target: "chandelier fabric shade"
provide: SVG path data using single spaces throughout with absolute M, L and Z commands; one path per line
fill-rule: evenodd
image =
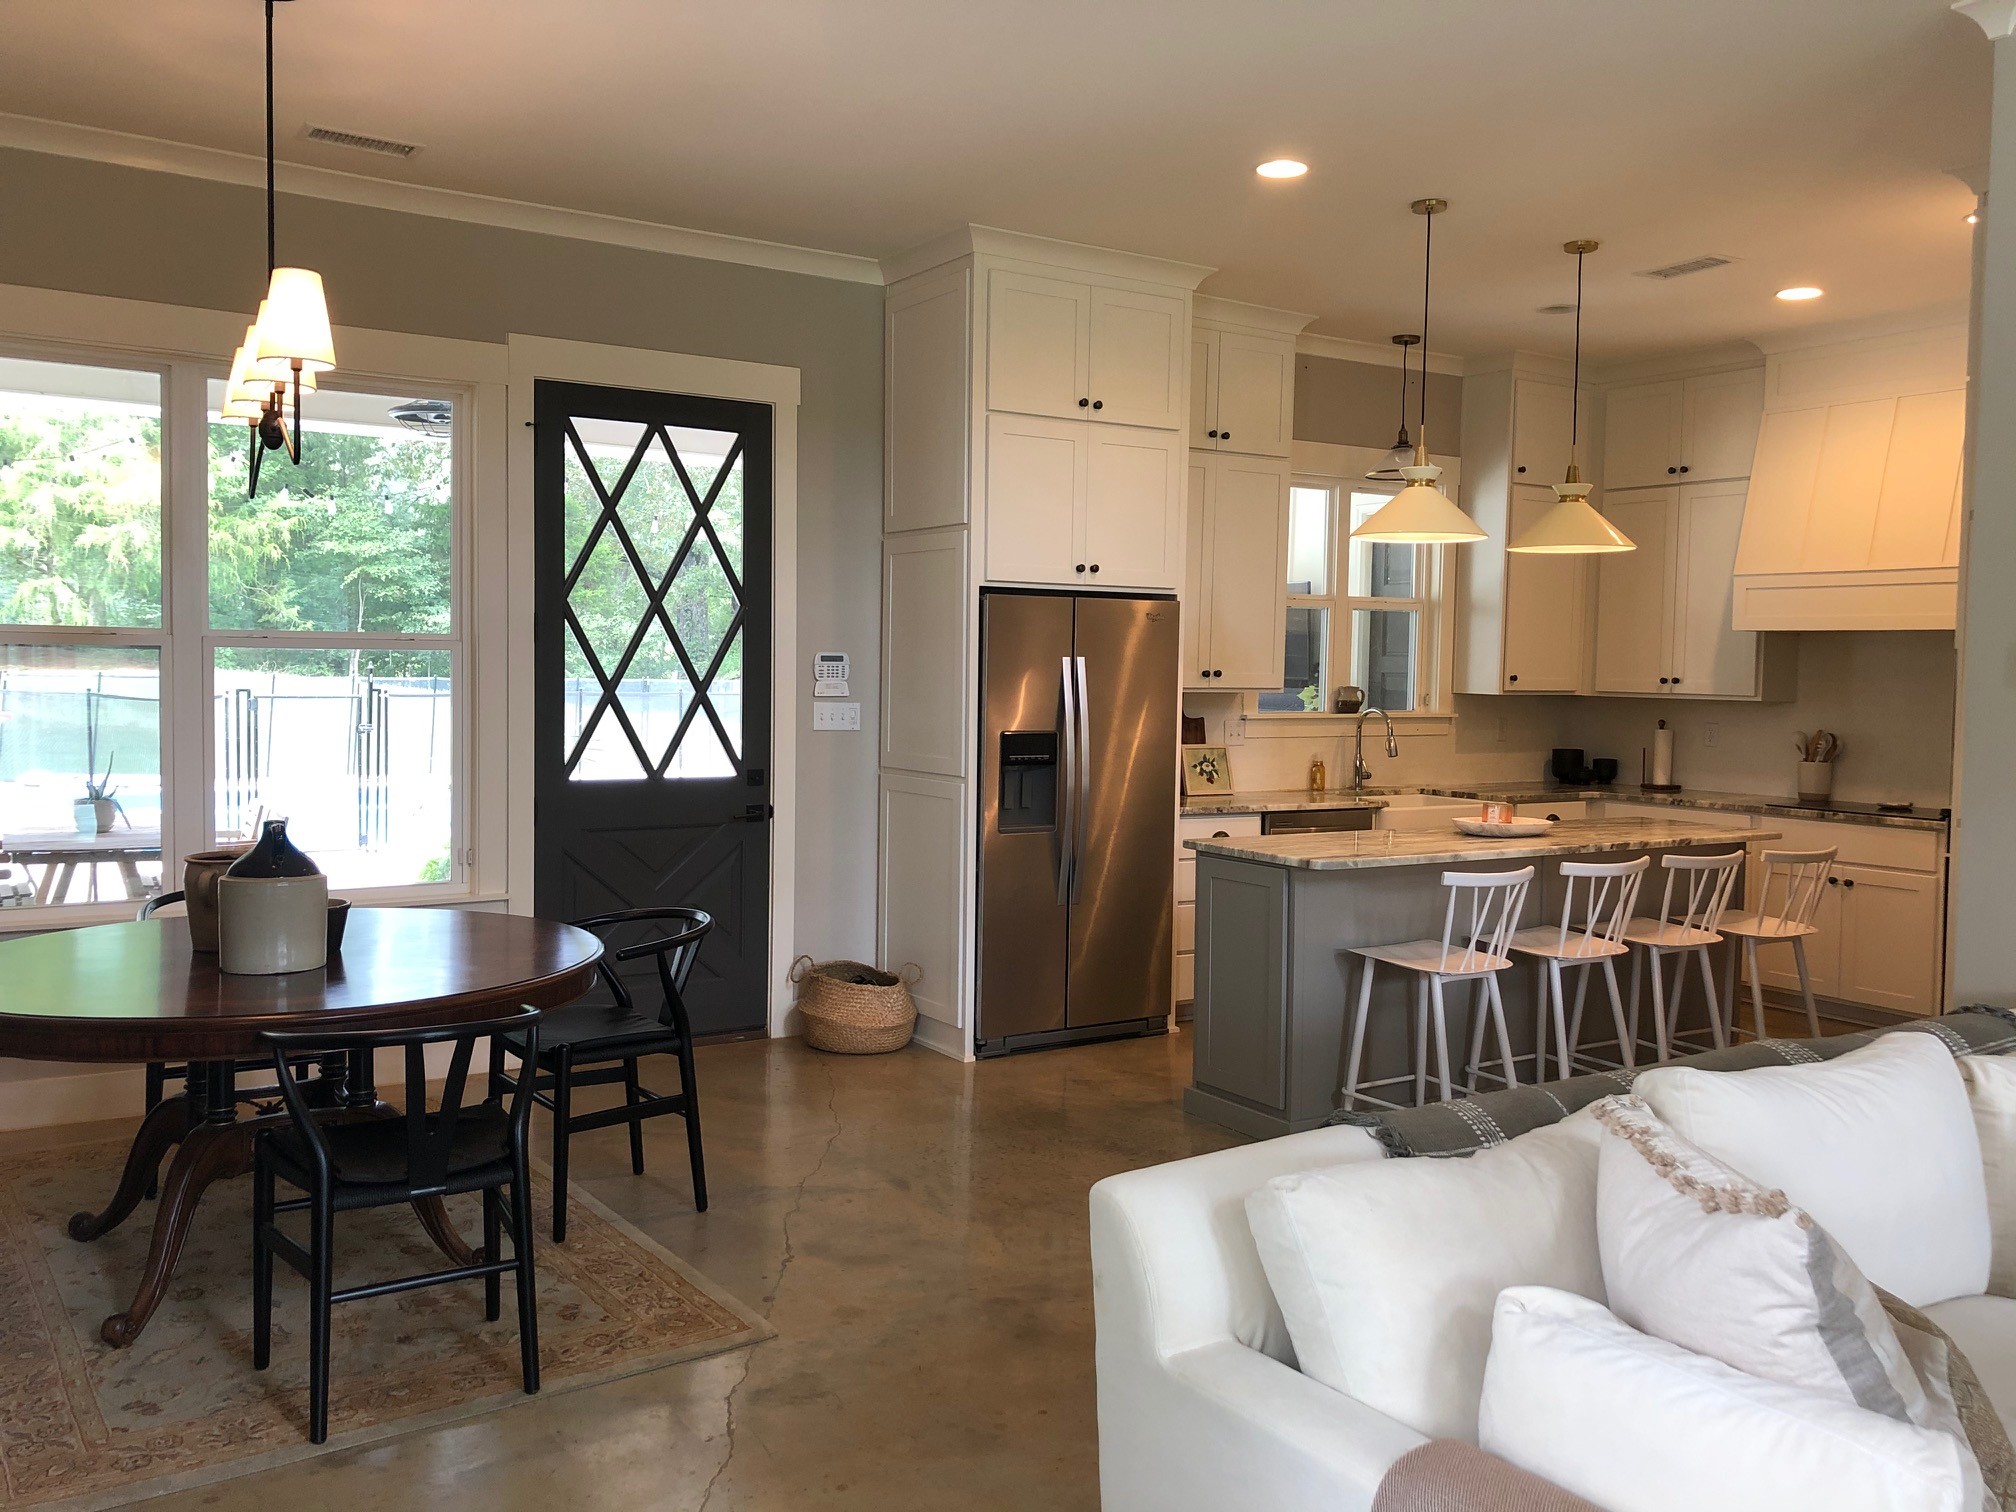
M 281 362 L 305 372 L 327 372 L 335 367 L 333 337 L 320 273 L 300 267 L 277 267 L 272 270 L 268 293 L 257 322 L 258 342 L 255 360 L 262 364 Z

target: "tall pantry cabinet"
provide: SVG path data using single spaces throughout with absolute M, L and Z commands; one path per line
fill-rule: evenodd
M 960 1059 L 972 1057 L 979 590 L 984 586 L 1181 593 L 1186 585 L 1186 492 L 1192 461 L 1192 292 L 1210 269 L 972 226 L 886 265 L 881 727 L 879 731 L 878 951 L 882 959 L 919 963 L 917 1038 Z M 1265 405 L 1231 422 L 1250 433 L 1266 416 Z

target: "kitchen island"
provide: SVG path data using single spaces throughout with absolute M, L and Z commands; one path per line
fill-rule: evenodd
M 1260 1138 L 1321 1126 L 1335 1108 L 1344 1077 L 1350 1015 L 1362 962 L 1349 947 L 1441 937 L 1447 898 L 1442 871 L 1536 868 L 1521 926 L 1558 921 L 1564 888 L 1558 867 L 1565 861 L 1655 857 L 1640 894 L 1639 913 L 1657 914 L 1665 881 L 1656 858 L 1669 852 L 1715 853 L 1777 837 L 1772 831 L 1680 820 L 1622 818 L 1564 821 L 1537 837 L 1477 838 L 1442 829 L 1231 837 L 1187 842 L 1197 856 L 1196 981 L 1193 1082 L 1183 1095 L 1187 1112 Z M 1381 971 L 1375 979 L 1365 1072 L 1368 1079 L 1398 1075 L 1412 1068 L 1407 1036 L 1412 985 L 1401 971 Z M 1515 968 L 1500 978 L 1516 1055 L 1532 1056 L 1537 998 L 1533 973 Z M 1471 990 L 1459 987 L 1450 999 L 1450 1043 L 1468 1046 Z M 1707 1023 L 1698 977 L 1691 977 L 1681 1027 Z

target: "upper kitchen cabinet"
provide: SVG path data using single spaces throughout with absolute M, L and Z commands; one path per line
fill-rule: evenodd
M 987 581 L 1091 588 L 1177 590 L 1182 568 L 1181 514 L 1170 505 L 1181 500 L 1184 450 L 1178 434 L 1142 428 L 1095 426 L 1031 416 L 996 414 L 989 416 L 985 447 L 985 489 L 989 505 L 984 568 Z
M 1602 481 L 1607 490 L 1664 485 L 1682 481 L 1719 481 L 1750 476 L 1763 401 L 1764 375 L 1761 368 L 1744 369 L 1672 380 L 1617 386 L 1606 393 Z
M 1311 317 L 1202 296 L 1195 299 L 1191 346 L 1189 445 L 1195 449 L 1286 458 L 1293 442 L 1296 335 Z
M 1966 385 L 1965 328 L 1953 326 L 1897 335 L 1773 351 L 1767 360 L 1765 410 L 1736 563 L 1735 622 L 1750 629 L 1954 629 L 1963 510 Z
M 1182 296 L 1068 276 L 1053 276 L 995 267 L 988 278 L 986 392 L 989 409 L 1172 430 L 1183 425 L 1189 302 Z
M 1587 659 L 1589 569 L 1585 557 L 1520 555 L 1506 551 L 1507 542 L 1556 500 L 1549 485 L 1563 479 L 1571 454 L 1571 387 L 1539 371 L 1523 371 L 1523 357 L 1511 367 L 1464 378 L 1461 445 L 1462 507 L 1489 533 L 1486 540 L 1450 548 L 1458 586 L 1455 691 L 1462 693 L 1573 693 L 1581 690 Z
M 1192 452 L 1189 465 L 1187 562 L 1183 604 L 1184 686 L 1199 691 L 1265 690 L 1280 687 L 1285 629 L 1290 470 L 1288 461 Z

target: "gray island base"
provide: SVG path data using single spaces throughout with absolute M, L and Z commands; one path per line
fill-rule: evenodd
M 1665 883 L 1657 858 L 1672 851 L 1711 854 L 1777 838 L 1774 832 L 1674 820 L 1621 819 L 1561 822 L 1541 838 L 1481 839 L 1450 832 L 1382 831 L 1189 841 L 1197 855 L 1194 1080 L 1183 1096 L 1186 1112 L 1255 1137 L 1270 1137 L 1320 1127 L 1338 1105 L 1345 1073 L 1350 1023 L 1363 961 L 1349 947 L 1441 937 L 1447 901 L 1442 872 L 1535 868 L 1521 927 L 1559 922 L 1564 892 L 1561 862 L 1654 856 L 1638 901 L 1639 914 L 1657 915 Z M 1376 974 L 1363 1075 L 1369 1080 L 1411 1073 L 1412 973 L 1384 967 Z M 1530 1081 L 1539 987 L 1523 961 L 1499 975 L 1519 1076 Z M 1448 993 L 1451 1052 L 1458 1062 L 1466 1056 L 1477 988 L 1457 983 Z M 1599 968 L 1593 969 L 1583 1043 L 1615 1038 Z M 1706 1003 L 1695 960 L 1688 959 L 1681 1029 L 1707 1027 Z M 1650 983 L 1640 1012 L 1644 1038 L 1650 1039 Z M 1629 972 L 1620 968 L 1620 983 L 1629 998 Z

